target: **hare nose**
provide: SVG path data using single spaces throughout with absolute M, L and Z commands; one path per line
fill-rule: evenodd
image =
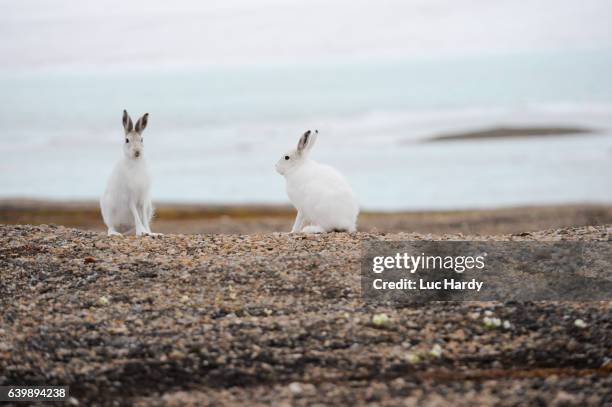
M 136 151 L 135 153 L 135 157 L 137 157 L 137 159 L 140 155 L 140 151 Z

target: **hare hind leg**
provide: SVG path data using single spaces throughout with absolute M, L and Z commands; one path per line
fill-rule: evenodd
M 325 233 L 325 231 L 322 227 L 314 225 L 311 225 L 304 227 L 302 230 L 303 233 Z
M 107 236 L 122 236 L 122 234 L 114 229 L 113 227 L 109 227 L 107 232 Z

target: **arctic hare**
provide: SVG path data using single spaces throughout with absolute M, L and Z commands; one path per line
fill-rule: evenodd
M 308 130 L 303 134 L 298 143 L 297 149 L 288 152 L 282 156 L 276 165 L 276 170 L 285 177 L 287 192 L 290 200 L 297 210 L 297 216 L 291 232 L 317 233 L 335 231 L 342 231 L 355 232 L 359 208 L 354 193 L 342 174 L 330 166 L 318 163 L 310 159 L 309 155 L 318 135 L 318 131 L 312 132 Z
M 119 235 L 135 230 L 136 235 L 152 234 L 149 226 L 154 211 L 149 193 L 150 189 L 150 178 L 148 168 L 143 155 L 144 150 L 142 133 L 147 126 L 148 118 L 148 113 L 143 115 L 134 126 L 128 112 L 123 110 L 123 125 L 125 132 L 125 139 L 123 145 L 123 154 L 116 164 L 110 177 L 105 191 L 100 200 L 101 211 L 103 219 L 108 229 L 108 235 Z

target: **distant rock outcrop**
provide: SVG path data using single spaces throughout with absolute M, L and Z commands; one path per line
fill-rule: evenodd
M 548 137 L 565 136 L 583 134 L 590 134 L 594 132 L 592 129 L 573 127 L 496 127 L 477 131 L 472 131 L 449 134 L 438 135 L 427 139 L 428 142 L 469 140 L 480 139 L 531 137 Z

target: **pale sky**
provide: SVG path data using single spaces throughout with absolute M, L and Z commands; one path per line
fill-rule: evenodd
M 612 49 L 612 0 L 539 0 L 535 1 L 497 0 L 249 0 L 199 1 L 135 0 L 86 1 L 64 0 L 5 0 L 0 3 L 0 52 L 3 70 L 76 69 L 118 69 L 133 67 L 201 66 L 314 62 L 355 58 L 385 58 L 440 57 L 502 53 L 603 49 Z

